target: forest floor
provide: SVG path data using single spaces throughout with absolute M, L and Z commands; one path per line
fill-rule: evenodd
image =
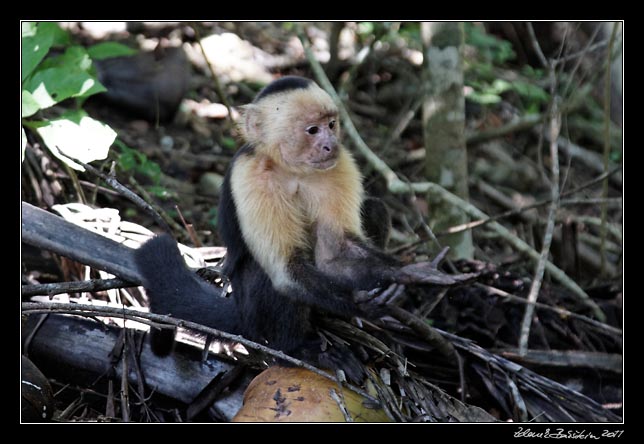
M 587 322 L 596 315 L 574 292 L 547 273 L 539 295 L 539 302 L 528 343 L 529 355 L 518 354 L 525 303 L 537 264 L 487 223 L 472 229 L 475 259 L 453 264 L 461 271 L 476 269 L 482 273 L 476 285 L 453 288 L 446 293 L 430 289 L 409 289 L 407 308 L 431 320 L 431 326 L 471 340 L 488 351 L 505 357 L 584 394 L 618 415 L 622 414 L 622 298 L 623 186 L 621 176 L 621 108 L 609 143 L 610 157 L 609 171 L 616 170 L 601 182 L 605 140 L 602 101 L 602 77 L 590 68 L 599 56 L 591 52 L 582 57 L 578 72 L 568 65 L 561 72 L 561 85 L 569 81 L 568 90 L 585 90 L 581 102 L 563 117 L 560 142 L 561 200 L 556 213 L 549 259 L 590 297 L 605 316 L 604 322 Z M 184 219 L 195 231 L 176 229 L 174 234 L 185 244 L 222 245 L 216 231 L 218 190 L 230 160 L 241 141 L 211 75 L 213 69 L 235 118 L 236 108 L 250 102 L 260 87 L 278 75 L 294 74 L 314 78 L 295 31 L 287 24 L 245 22 L 241 23 L 160 24 L 142 25 L 127 29 L 71 24 L 67 27 L 77 41 L 86 46 L 103 41 L 116 41 L 156 53 L 164 70 L 179 69 L 187 78 L 183 99 L 167 121 L 152 120 L 142 112 L 95 97 L 83 105 L 86 111 L 115 130 L 121 143 L 104 164 L 118 162 L 117 174 L 125 184 L 131 175 L 157 207 L 182 227 Z M 365 143 L 400 177 L 411 182 L 423 182 L 426 158 L 423 146 L 422 103 L 417 96 L 422 76 L 422 51 L 399 29 L 375 32 L 370 36 L 354 23 L 340 33 L 338 47 L 329 47 L 334 25 L 307 26 L 316 57 L 322 61 Z M 539 253 L 549 217 L 551 159 L 546 128 L 549 100 L 533 99 L 515 89 L 506 89 L 490 104 L 467 95 L 465 105 L 470 202 Z M 377 169 L 364 157 L 356 153 L 368 194 L 382 198 L 392 212 L 392 236 L 387 250 L 406 259 L 433 257 L 440 249 L 431 239 L 426 221 L 433 208 L 429 195 L 392 194 Z M 76 201 L 73 184 L 65 169 L 36 141 L 28 149 L 32 167 L 53 169 L 54 174 L 42 172 L 39 193 L 23 174 L 22 199 L 42 208 Z M 496 78 L 528 83 L 547 91 L 545 77 L 535 79 L 524 73 L 536 66 L 535 57 L 521 32 L 511 37 L 492 25 L 487 31 L 513 43 L 517 57 L 503 64 L 489 64 Z M 120 195 L 83 184 L 93 206 L 118 209 L 122 218 L 159 232 L 155 222 Z M 139 95 L 145 83 L 158 81 L 163 94 L 176 95 L 171 79 L 132 68 L 119 87 L 127 97 Z M 64 272 L 26 254 L 22 264 L 29 283 L 59 282 Z M 466 89 L 477 89 L 482 47 L 474 42 L 466 48 Z M 470 401 L 503 421 L 511 415 L 473 384 Z M 545 27 L 537 32 L 545 48 L 557 46 L 559 33 Z M 163 47 L 181 47 L 187 59 L 176 61 L 164 53 Z M 569 42 L 583 48 L 589 37 L 579 27 Z M 459 395 L 456 375 L 442 387 L 454 396 Z M 124 165 L 126 156 L 137 158 L 130 166 Z M 186 62 L 177 69 L 162 65 Z M 208 53 L 212 67 L 206 63 L 202 52 Z M 354 150 L 353 141 L 346 137 L 345 144 Z

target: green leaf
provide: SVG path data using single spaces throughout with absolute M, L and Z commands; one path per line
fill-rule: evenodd
M 67 46 L 71 44 L 71 39 L 70 35 L 68 31 L 61 28 L 58 24 L 54 23 L 54 26 L 52 30 L 53 39 L 52 46 L 56 47 Z
M 25 83 L 24 88 L 31 93 L 34 99 L 42 109 L 49 107 L 70 97 L 86 97 L 97 93 L 106 91 L 105 87 L 95 78 L 87 73 L 82 71 L 71 71 L 62 67 L 58 67 L 38 71 Z
M 32 37 L 36 35 L 37 27 L 37 26 L 35 22 L 22 22 L 21 25 L 21 37 L 24 38 L 28 37 Z
M 27 141 L 27 137 L 23 127 L 22 129 L 21 127 L 21 162 L 24 161 L 25 149 L 26 149 Z
M 39 66 L 39 70 L 43 70 L 51 68 L 64 68 L 73 71 L 88 71 L 92 65 L 92 61 L 87 51 L 82 46 L 74 46 L 67 48 L 64 54 L 54 57 L 49 57 Z
M 536 85 L 527 82 L 517 81 L 512 84 L 514 90 L 520 95 L 527 99 L 527 100 L 539 103 L 546 103 L 549 99 L 549 94 L 542 88 Z
M 501 64 L 516 57 L 512 45 L 509 41 L 503 40 L 486 33 L 485 29 L 478 25 L 469 22 L 465 22 L 465 39 L 468 44 L 476 48 L 483 59 L 494 63 Z
M 467 96 L 467 99 L 480 104 L 485 105 L 495 104 L 500 102 L 502 98 L 498 95 L 493 93 L 487 93 L 475 91 L 471 91 Z
M 137 51 L 129 47 L 119 43 L 115 42 L 104 42 L 88 47 L 87 51 L 93 60 L 99 60 L 113 57 L 124 56 L 132 55 L 137 53 Z
M 543 78 L 545 75 L 545 73 L 543 69 L 535 68 L 531 66 L 526 64 L 521 67 L 521 73 L 527 77 L 538 80 Z
M 512 84 L 509 83 L 509 82 L 502 79 L 498 79 L 494 80 L 491 86 L 487 92 L 489 92 L 497 94 L 501 94 L 512 89 Z
M 157 197 L 164 200 L 170 199 L 172 196 L 167 189 L 162 186 L 156 185 L 145 188 L 149 191 L 148 192 L 156 197 Z M 170 215 L 173 211 L 167 211 Z
M 132 151 L 127 151 L 122 153 L 118 157 L 118 165 L 124 170 L 122 171 L 127 171 L 131 170 L 137 166 L 137 161 L 136 157 Z
M 116 133 L 108 126 L 89 117 L 83 110 L 65 113 L 61 118 L 36 124 L 38 133 L 53 154 L 72 168 L 81 171 L 85 171 L 82 166 L 61 155 L 60 152 L 77 160 L 87 163 L 97 160 L 106 158 L 110 147 L 116 138 Z
M 36 113 L 40 108 L 38 103 L 28 91 L 22 89 L 22 98 L 21 117 L 27 117 L 32 115 Z
M 223 137 L 221 141 L 223 146 L 227 149 L 228 149 L 232 150 L 236 148 L 237 143 L 235 139 L 231 137 Z
M 524 114 L 527 115 L 535 115 L 539 114 L 540 109 L 539 105 L 535 102 L 530 102 L 524 110 Z
M 369 35 L 373 34 L 374 30 L 374 23 L 372 22 L 359 22 L 357 32 L 362 35 Z
M 154 184 L 158 184 L 161 177 L 161 168 L 157 163 L 148 159 L 146 155 L 135 149 L 129 147 L 120 140 L 116 140 L 114 144 L 121 152 L 118 156 L 118 167 L 126 172 L 131 171 L 146 175 L 151 179 Z
M 207 218 L 209 222 L 213 227 L 217 227 L 218 223 L 218 210 L 217 206 L 211 206 L 210 210 L 208 211 Z
M 23 81 L 32 73 L 48 52 L 53 42 L 55 23 L 32 24 L 23 24 L 22 29 L 22 35 L 21 64 L 22 70 L 21 79 Z

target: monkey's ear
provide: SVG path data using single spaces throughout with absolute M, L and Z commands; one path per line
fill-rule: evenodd
M 262 140 L 260 107 L 253 104 L 249 104 L 241 107 L 241 123 L 240 128 L 246 142 L 251 143 Z

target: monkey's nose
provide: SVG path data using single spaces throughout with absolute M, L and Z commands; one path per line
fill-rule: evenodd
M 328 146 L 324 145 L 326 146 L 323 146 L 323 150 L 328 153 L 330 153 L 332 150 L 332 148 Z

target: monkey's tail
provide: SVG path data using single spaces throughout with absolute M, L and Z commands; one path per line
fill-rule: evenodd
M 231 298 L 221 297 L 222 291 L 216 287 L 208 284 L 188 269 L 177 247 L 176 241 L 169 235 L 165 234 L 151 239 L 134 252 L 134 259 L 150 301 L 151 312 L 163 314 L 194 322 L 216 329 L 236 334 L 239 323 L 239 315 L 235 301 Z M 151 333 L 151 346 L 154 353 L 161 356 L 169 354 L 172 349 L 175 330 L 152 328 Z

